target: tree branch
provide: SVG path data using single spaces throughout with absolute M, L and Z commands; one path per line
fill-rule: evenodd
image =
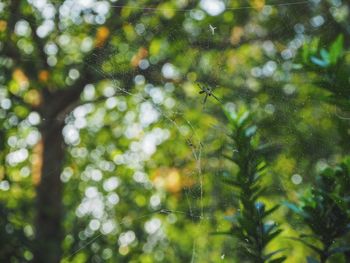
M 65 90 L 60 90 L 53 93 L 49 101 L 50 107 L 47 108 L 53 109 L 49 112 L 44 113 L 49 115 L 50 118 L 54 118 L 55 116 L 62 115 L 61 112 L 65 112 L 73 106 L 78 101 L 83 90 L 86 85 L 90 83 L 95 83 L 106 78 L 103 76 L 99 76 L 93 71 L 89 65 L 91 62 L 92 58 L 96 53 L 100 53 L 99 60 L 103 61 L 109 56 L 108 52 L 101 54 L 101 50 L 109 45 L 112 38 L 110 34 L 105 42 L 103 46 L 97 46 L 85 57 L 83 66 L 80 72 L 80 77 L 78 81 L 69 89 Z M 112 13 L 105 26 L 109 28 L 109 29 L 119 27 L 121 26 L 123 21 L 120 18 L 122 7 L 121 8 L 111 9 L 116 11 Z M 133 17 L 133 21 L 139 18 L 142 14 L 142 11 L 138 15 Z M 115 77 L 124 77 L 125 79 L 125 74 L 116 74 Z M 126 3 L 124 1 L 123 5 Z

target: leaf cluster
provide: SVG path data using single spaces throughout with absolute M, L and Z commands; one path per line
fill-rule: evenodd
M 272 258 L 278 253 L 282 250 L 277 250 L 269 253 L 265 253 L 265 249 L 269 242 L 275 238 L 282 231 L 275 222 L 266 222 L 266 218 L 276 210 L 278 209 L 278 205 L 266 210 L 265 204 L 257 200 L 265 190 L 261 185 L 261 179 L 266 172 L 266 164 L 262 154 L 268 146 L 260 145 L 256 134 L 257 128 L 252 123 L 252 115 L 245 111 L 236 112 L 225 110 L 231 132 L 231 137 L 234 143 L 234 148 L 232 151 L 232 156 L 225 156 L 237 165 L 239 169 L 237 173 L 224 178 L 224 182 L 232 186 L 238 191 L 239 211 L 231 216 L 225 218 L 232 223 L 232 227 L 229 233 L 237 238 L 240 244 L 244 249 L 242 255 L 251 262 L 267 262 L 274 263 L 283 262 L 285 258 L 284 256 Z
M 328 48 L 322 47 L 320 40 L 316 37 L 309 43 L 304 45 L 302 52 L 302 57 L 301 61 L 304 69 L 305 69 L 309 72 L 313 72 L 322 77 L 317 77 L 313 82 L 316 86 L 329 92 L 329 94 L 321 99 L 329 103 L 339 106 L 345 110 L 350 110 L 350 105 L 349 100 L 350 94 L 348 77 L 348 73 L 350 69 L 348 61 L 346 59 L 344 47 L 344 39 L 343 35 L 339 35 L 333 42 L 328 45 Z
M 350 184 L 350 160 L 347 159 L 335 167 L 326 167 L 318 176 L 315 187 L 301 198 L 300 204 L 285 203 L 287 206 L 300 217 L 303 223 L 308 226 L 312 233 L 310 234 L 301 234 L 299 238 L 294 238 L 318 253 L 319 261 L 311 257 L 307 258 L 309 262 L 324 262 L 333 255 L 339 253 L 345 253 L 350 251 L 350 246 L 345 244 L 344 239 L 350 230 L 349 217 L 350 200 L 348 191 Z M 321 245 L 316 245 L 318 243 Z

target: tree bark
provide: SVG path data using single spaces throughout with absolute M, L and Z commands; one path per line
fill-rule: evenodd
M 34 263 L 56 263 L 60 262 L 62 254 L 61 244 L 64 237 L 62 227 L 62 190 L 63 186 L 60 177 L 64 159 L 64 144 L 62 132 L 63 124 L 61 121 L 54 119 L 44 120 L 41 130 L 43 149 L 41 176 L 36 189 L 37 197 L 37 212 L 35 224 L 36 232 L 36 237 L 34 245 Z

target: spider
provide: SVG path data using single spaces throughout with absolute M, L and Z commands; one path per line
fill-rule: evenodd
M 206 86 L 202 86 L 201 84 L 197 83 L 199 87 L 202 90 L 198 93 L 201 94 L 205 93 L 205 97 L 203 101 L 203 104 L 205 104 L 208 97 L 208 96 L 210 97 L 211 96 L 217 100 L 217 101 L 221 103 L 221 102 L 213 93 L 212 89 L 210 87 Z

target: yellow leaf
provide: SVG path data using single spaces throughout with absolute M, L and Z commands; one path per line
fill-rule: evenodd
M 137 53 L 138 54 L 136 54 L 132 57 L 131 64 L 133 67 L 137 67 L 139 64 L 140 60 L 145 59 L 143 58 L 147 57 L 148 53 L 147 49 L 143 47 L 140 47 Z
M 17 68 L 13 71 L 13 79 L 17 82 L 21 89 L 24 89 L 28 87 L 29 83 L 29 81 L 27 77 L 21 69 Z
M 33 150 L 32 165 L 32 178 L 34 185 L 38 185 L 40 183 L 41 179 L 41 173 L 43 162 L 42 158 L 43 152 L 43 141 L 41 140 L 36 144 Z
M 24 96 L 24 101 L 29 104 L 36 107 L 40 105 L 41 103 L 41 95 L 39 91 L 35 89 L 30 89 Z
M 0 32 L 2 32 L 6 30 L 7 26 L 7 22 L 3 20 L 0 20 Z
M 252 7 L 258 11 L 261 11 L 265 5 L 265 0 L 251 0 L 251 3 Z
M 244 29 L 242 27 L 236 26 L 232 28 L 231 34 L 230 41 L 232 45 L 236 45 L 240 42 L 242 37 L 244 34 Z
M 46 70 L 41 70 L 38 75 L 39 81 L 42 82 L 47 82 L 49 78 L 49 72 Z
M 95 47 L 102 47 L 105 43 L 105 42 L 109 36 L 110 35 L 110 31 L 107 27 L 103 26 L 97 29 L 95 41 Z

